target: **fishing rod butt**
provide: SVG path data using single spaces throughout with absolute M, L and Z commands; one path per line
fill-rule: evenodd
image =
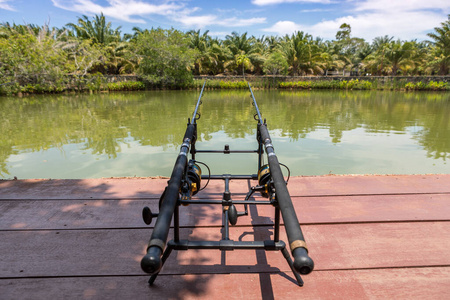
M 159 247 L 155 246 L 151 246 L 148 250 L 147 254 L 142 258 L 141 263 L 141 267 L 143 271 L 152 275 L 157 273 L 161 270 L 162 266 L 162 258 L 161 260 L 162 251 Z
M 304 275 L 308 274 L 312 272 L 314 268 L 314 262 L 308 255 L 308 253 L 306 249 L 302 247 L 300 247 L 293 250 L 292 253 L 294 260 L 293 264 L 296 271 L 301 274 Z

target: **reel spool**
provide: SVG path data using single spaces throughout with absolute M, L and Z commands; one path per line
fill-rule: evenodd
M 201 179 L 201 168 L 191 160 L 190 159 L 188 166 L 187 173 L 187 177 L 190 191 L 192 196 L 196 194 L 197 194 L 200 189 Z
M 190 160 L 187 167 L 185 180 L 183 180 L 183 185 L 180 189 L 181 197 L 182 200 L 190 200 L 193 195 L 197 194 L 200 189 L 201 179 L 201 168 L 192 160 Z M 188 204 L 183 203 L 182 206 L 187 206 Z
M 264 188 L 259 190 L 262 196 L 266 198 L 269 198 L 269 184 L 271 180 L 271 176 L 269 166 L 270 165 L 266 164 L 261 167 L 258 171 L 258 184 L 260 187 L 264 187 Z

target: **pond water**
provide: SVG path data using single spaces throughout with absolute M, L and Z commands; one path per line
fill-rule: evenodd
M 134 176 L 170 176 L 186 128 L 187 118 L 191 117 L 200 91 L 147 91 L 143 92 L 79 95 L 50 95 L 19 98 L 0 97 L 0 178 L 88 178 Z M 416 93 L 368 91 L 254 91 L 263 117 L 267 119 L 268 126 L 279 161 L 289 166 L 292 175 L 357 174 L 405 174 L 450 173 L 450 93 Z M 256 122 L 253 118 L 255 111 L 248 91 L 212 91 L 206 90 L 200 108 L 201 118 L 198 122 L 198 134 L 197 149 L 222 150 L 227 143 L 232 150 L 256 149 Z M 197 154 L 197 159 L 209 165 L 213 174 L 252 174 L 257 172 L 257 154 Z

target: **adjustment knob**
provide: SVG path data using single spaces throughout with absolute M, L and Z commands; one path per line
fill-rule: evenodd
M 236 208 L 234 204 L 232 204 L 228 209 L 228 217 L 230 224 L 234 226 L 237 222 L 238 217 L 238 213 Z
M 143 208 L 142 214 L 143 220 L 146 223 L 144 224 L 150 225 L 152 221 L 153 215 L 150 208 L 146 206 L 146 207 Z

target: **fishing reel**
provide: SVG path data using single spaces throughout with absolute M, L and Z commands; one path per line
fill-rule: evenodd
M 271 178 L 270 169 L 268 164 L 266 164 L 261 167 L 258 171 L 258 185 L 259 186 L 255 187 L 255 191 L 259 191 L 262 197 L 269 198 L 272 193 L 273 193 L 271 183 Z
M 256 192 L 259 192 L 263 198 L 269 198 L 273 200 L 275 192 L 274 188 L 273 187 L 273 182 L 271 177 L 269 165 L 267 164 L 261 167 L 258 171 L 257 177 L 258 179 L 258 185 L 256 186 L 252 186 L 244 199 L 247 200 Z
M 246 196 L 245 200 L 248 200 L 252 196 L 254 192 L 259 192 L 262 197 L 271 199 L 269 201 L 275 201 L 275 189 L 273 183 L 272 177 L 270 172 L 270 168 L 268 164 L 261 167 L 258 171 L 257 176 L 258 181 L 258 185 L 250 188 L 249 192 Z M 289 180 L 290 176 L 290 170 L 286 165 L 279 163 L 279 164 L 287 169 L 288 173 L 288 177 L 286 183 L 287 184 Z
M 184 200 L 190 200 L 192 196 L 196 195 L 199 192 L 201 184 L 201 176 L 202 172 L 200 166 L 196 164 L 194 160 L 190 160 L 187 167 L 185 179 L 183 180 L 182 185 L 180 189 L 180 192 L 182 196 L 181 199 Z
M 185 179 L 183 179 L 182 184 L 180 188 L 181 200 L 190 200 L 193 195 L 197 194 L 200 189 L 201 179 L 201 168 L 192 160 L 190 160 L 187 167 Z M 158 213 L 153 213 L 150 208 L 146 206 L 142 212 L 142 216 L 144 221 L 147 225 L 151 224 L 153 218 L 158 217 Z M 159 207 L 160 209 L 164 198 L 166 193 L 167 187 L 166 187 L 159 200 Z

